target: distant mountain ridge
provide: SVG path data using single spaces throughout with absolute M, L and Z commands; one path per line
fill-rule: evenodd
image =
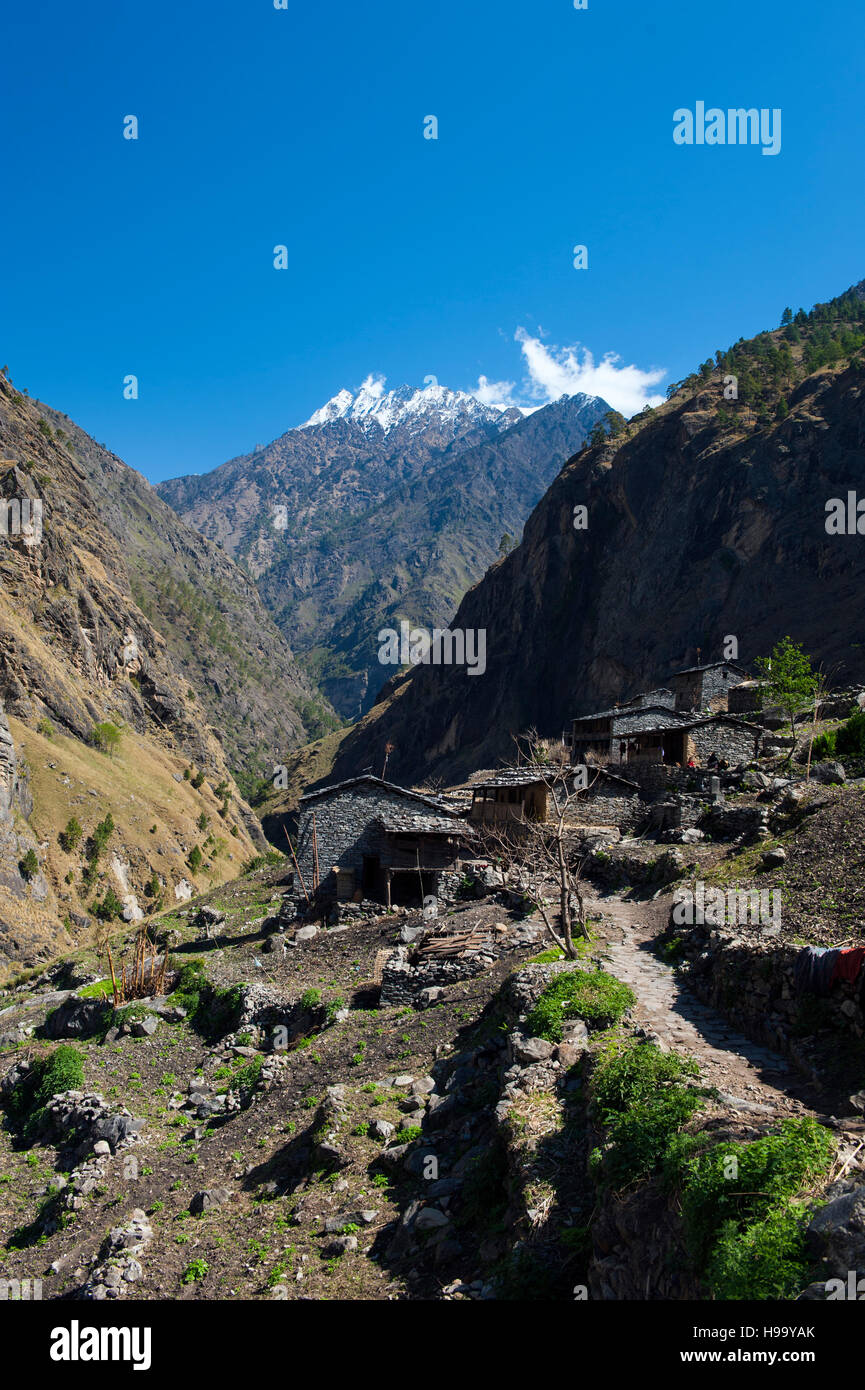
M 377 631 L 403 617 L 426 627 L 446 625 L 463 595 L 497 557 L 503 535 L 518 539 L 525 518 L 566 459 L 577 449 L 609 408 L 605 401 L 582 394 L 563 398 L 526 416 L 518 409 L 501 410 L 435 383 L 422 388 L 403 386 L 385 392 L 383 382 L 369 378 L 357 394 L 342 390 L 303 424 L 249 455 L 233 459 L 207 474 L 160 482 L 157 492 L 189 523 L 237 559 L 256 582 L 261 598 L 314 681 L 343 716 L 352 719 L 369 708 L 388 673 L 377 664 Z
M 469 394 L 444 387 L 435 382 L 420 389 L 404 385 L 385 392 L 383 379 L 370 376 L 355 395 L 343 388 L 299 428 L 310 429 L 333 423 L 336 419 L 345 419 L 367 425 L 376 424 L 385 434 L 403 425 L 417 432 L 425 428 L 434 416 L 442 424 L 449 422 L 456 427 L 471 420 L 503 429 L 518 421 L 523 412 L 515 408 L 505 409 L 485 405 Z

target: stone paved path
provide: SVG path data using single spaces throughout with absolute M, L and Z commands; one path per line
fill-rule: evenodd
M 639 1023 L 665 1047 L 693 1056 L 699 1062 L 704 1080 L 717 1087 L 725 1101 L 745 1118 L 750 1114 L 786 1115 L 807 1113 L 815 1102 L 813 1087 L 780 1055 L 737 1032 L 722 1015 L 700 1001 L 681 984 L 674 970 L 654 954 L 651 945 L 667 921 L 668 904 L 663 899 L 656 902 L 629 902 L 613 896 L 594 899 L 587 906 L 590 915 L 602 917 L 595 933 L 605 944 L 609 972 L 630 985 L 637 997 L 635 1013 Z

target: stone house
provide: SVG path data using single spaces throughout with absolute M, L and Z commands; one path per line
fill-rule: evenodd
M 499 825 L 511 822 L 545 822 L 548 815 L 551 779 L 561 774 L 562 768 L 552 767 L 506 768 L 472 784 L 472 798 L 468 817 L 472 824 Z
M 686 767 L 692 759 L 697 767 L 707 767 L 712 756 L 718 760 L 725 760 L 731 766 L 750 761 L 757 756 L 764 730 L 760 726 L 727 714 L 717 714 L 698 719 L 650 729 L 636 735 L 629 750 L 629 763 L 655 762 Z
M 675 710 L 683 711 L 710 710 L 714 712 L 726 711 L 728 707 L 728 693 L 730 688 L 746 680 L 749 674 L 745 667 L 734 661 L 718 661 L 683 669 L 673 674 L 670 680 L 675 699 Z
M 627 761 L 628 750 L 632 737 L 643 730 L 666 726 L 688 716 L 676 712 L 669 705 L 654 703 L 632 703 L 581 717 L 573 720 L 568 742 L 572 759 L 576 762 L 591 754 L 619 763 Z
M 506 769 L 472 786 L 473 799 L 469 814 L 471 823 L 479 825 L 525 824 L 529 822 L 544 823 L 555 815 L 555 801 L 560 789 L 578 790 L 577 768 L 546 767 Z M 635 783 L 604 769 L 588 766 L 585 771 L 589 783 L 568 809 L 568 822 L 574 824 L 633 825 L 641 818 L 640 787 Z
M 372 775 L 364 775 L 308 793 L 301 798 L 296 856 L 301 881 L 295 887 L 303 901 L 306 892 L 322 900 L 360 901 L 368 898 L 385 904 L 421 902 L 424 896 L 437 894 L 441 874 L 459 870 L 475 831 L 436 798 L 393 784 Z
M 757 712 L 761 709 L 765 685 L 764 681 L 749 678 L 729 688 L 727 709 L 730 714 L 744 714 Z

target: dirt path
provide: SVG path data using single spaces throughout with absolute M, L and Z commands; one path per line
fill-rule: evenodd
M 667 923 L 669 901 L 633 902 L 610 896 L 594 898 L 588 905 L 589 914 L 602 919 L 595 932 L 605 944 L 609 971 L 631 986 L 637 997 L 636 1017 L 648 1033 L 663 1046 L 695 1057 L 708 1084 L 715 1086 L 732 1109 L 747 1114 L 784 1116 L 809 1113 L 820 1108 L 815 1088 L 780 1055 L 737 1032 L 720 1013 L 701 1002 L 682 985 L 674 970 L 655 955 L 651 945 Z

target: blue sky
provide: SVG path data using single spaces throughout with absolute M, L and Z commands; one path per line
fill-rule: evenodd
M 273 5 L 273 0 L 63 4 L 49 0 L 4 17 L 2 276 L 0 354 L 17 385 L 62 410 L 153 480 L 208 469 L 300 423 L 340 388 L 356 389 L 369 373 L 417 385 L 429 374 L 455 389 L 510 382 L 510 398 L 533 404 L 566 387 L 592 389 L 584 352 L 638 372 L 605 377 L 624 405 L 681 377 L 715 349 L 777 322 L 785 305 L 809 307 L 865 277 L 861 20 L 848 0 L 736 0 L 701 6 L 634 0 L 592 0 L 579 12 L 570 0 L 471 0 Z M 765 157 L 759 147 L 674 145 L 673 111 L 707 105 L 782 109 L 782 151 Z M 123 116 L 139 117 L 139 140 L 122 139 Z M 588 246 L 588 270 L 573 269 L 574 245 Z M 139 399 L 122 399 L 126 375 L 139 378 Z M 424 116 L 438 117 L 439 139 L 423 139 Z M 288 246 L 288 270 L 272 267 L 276 244 Z

